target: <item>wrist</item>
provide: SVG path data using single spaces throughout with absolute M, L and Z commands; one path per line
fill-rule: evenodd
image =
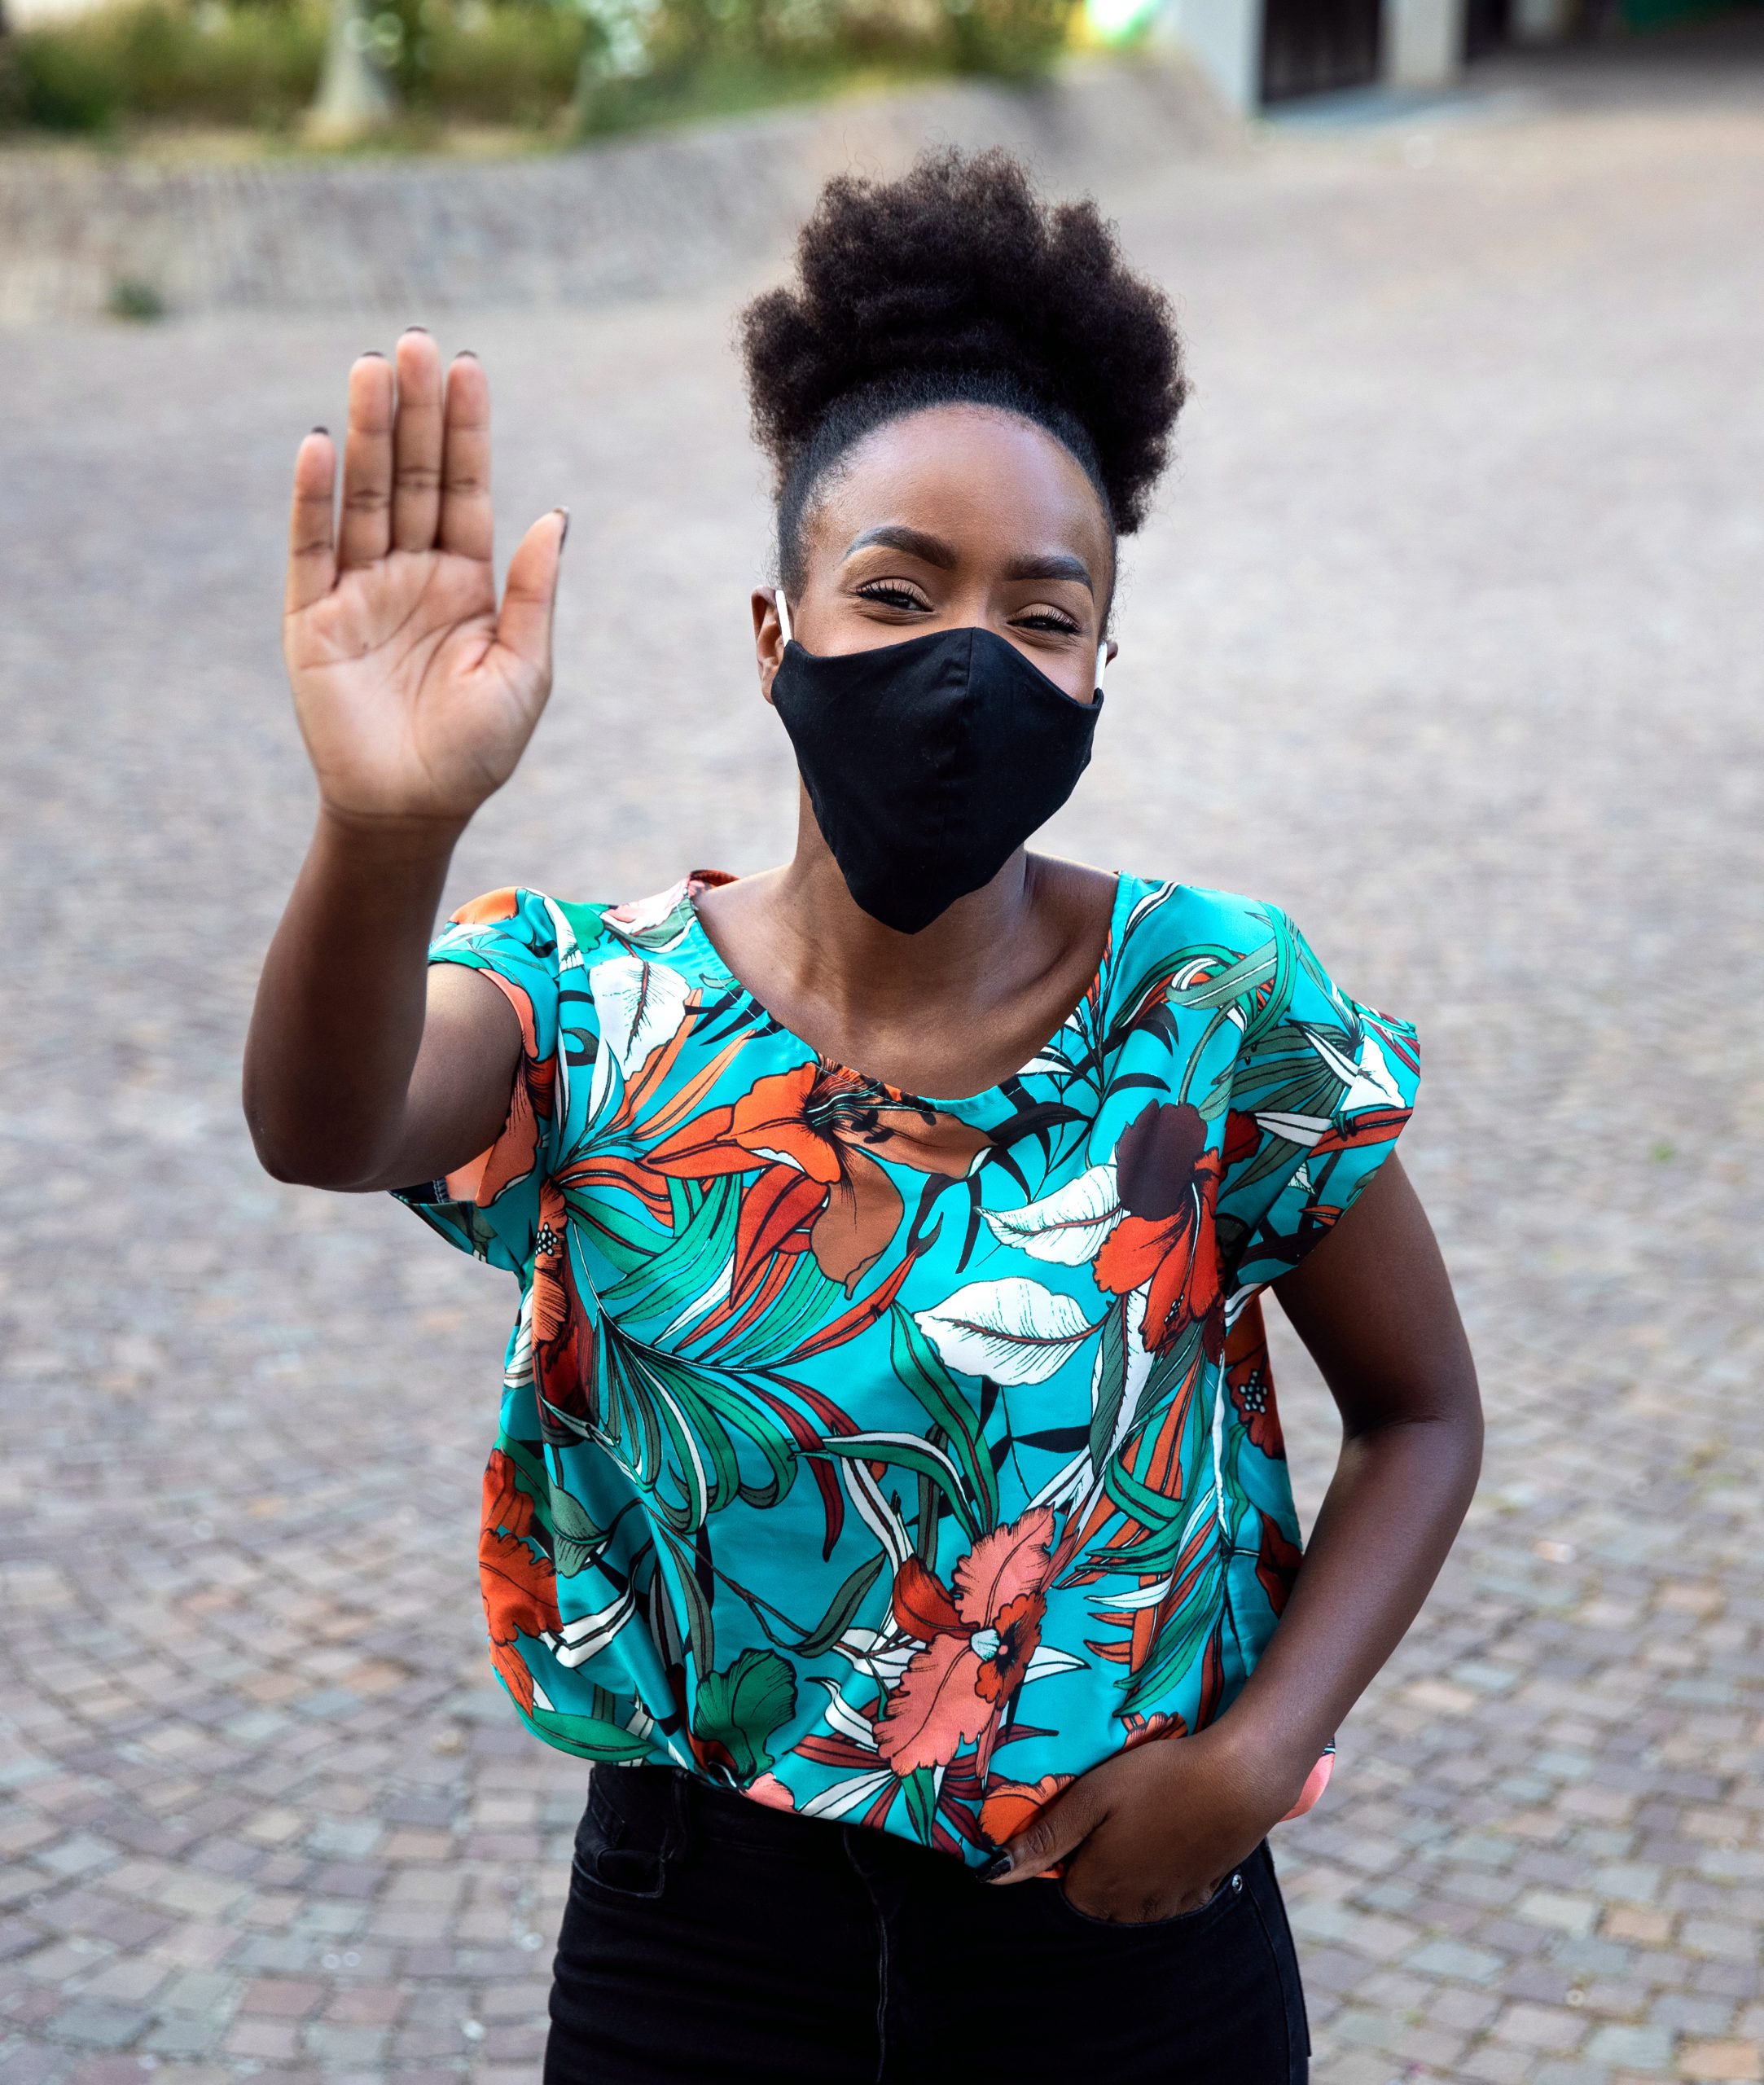
M 322 845 L 382 869 L 445 867 L 469 820 L 467 817 L 423 814 L 364 813 L 321 798 L 316 836 Z
M 1282 1815 L 1297 1802 L 1328 1740 L 1259 1712 L 1251 1705 L 1239 1703 L 1228 1710 L 1201 1736 L 1214 1740 L 1247 1789 L 1254 1790 L 1258 1803 Z

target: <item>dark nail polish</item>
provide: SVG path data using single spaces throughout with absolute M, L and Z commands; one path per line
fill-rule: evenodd
M 383 352 L 376 349 L 363 350 L 358 359 L 385 359 Z
M 315 425 L 309 430 L 312 434 L 325 436 L 328 438 L 330 431 L 327 427 L 322 425 Z
M 416 333 L 428 336 L 429 329 L 419 324 L 410 323 L 403 330 L 407 333 Z
M 1005 1850 L 998 1850 L 990 1855 L 987 1860 L 973 1871 L 977 1880 L 983 1882 L 994 1882 L 1010 1872 L 1013 1865 L 1011 1856 Z
M 479 359 L 475 352 L 468 349 L 461 349 L 457 351 L 456 359 L 468 359 L 476 360 Z
M 570 523 L 570 513 L 568 507 L 559 506 L 554 511 L 561 517 L 562 525 L 559 542 L 560 550 L 567 540 Z

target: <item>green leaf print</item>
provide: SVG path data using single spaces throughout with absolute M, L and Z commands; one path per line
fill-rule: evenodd
M 937 1769 L 923 1766 L 913 1771 L 903 1782 L 908 1814 L 915 1834 L 924 1843 L 930 1844 L 935 1820 L 937 1797 Z
M 777 1651 L 748 1648 L 723 1673 L 710 1673 L 700 1680 L 693 1719 L 694 1733 L 704 1741 L 720 1743 L 729 1754 L 739 1777 L 744 1784 L 774 1763 L 766 1741 L 795 1713 L 796 1690 L 792 1667 Z
M 549 1490 L 548 1515 L 553 1534 L 553 1561 L 559 1577 L 573 1576 L 589 1568 L 603 1544 L 605 1535 L 579 1499 L 559 1486 L 553 1485 Z
M 889 1560 L 884 1554 L 879 1554 L 858 1566 L 839 1587 L 818 1625 L 792 1648 L 797 1657 L 813 1658 L 827 1651 L 842 1635 Z
M 976 1419 L 941 1358 L 908 1311 L 897 1303 L 889 1314 L 891 1359 L 895 1374 L 946 1434 L 971 1487 L 972 1512 L 970 1536 L 995 1525 L 999 1517 L 996 1476 Z
M 652 1749 L 649 1740 L 636 1736 L 617 1724 L 595 1717 L 535 1707 L 527 1718 L 536 1731 L 551 1744 L 576 1756 L 596 1762 L 636 1762 L 649 1758 Z

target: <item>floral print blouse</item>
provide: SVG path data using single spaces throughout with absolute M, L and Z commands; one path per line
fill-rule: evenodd
M 638 905 L 584 906 L 507 889 L 462 908 L 431 957 L 484 970 L 519 1014 L 524 1053 L 502 1135 L 472 1166 L 400 1196 L 455 1244 L 517 1275 L 521 1292 L 483 1495 L 480 1565 L 493 1663 L 522 1716 L 542 1740 L 591 1761 L 670 1761 L 768 1804 L 893 1831 L 976 1864 L 1068 1781 L 1119 1749 L 1201 1728 L 1232 1701 L 1275 1626 L 1301 1553 L 1257 1296 L 1326 1234 L 1389 1154 L 1411 1108 L 1418 1068 L 1414 1029 L 1343 996 L 1284 913 L 1239 896 L 1121 876 L 1102 964 L 1083 1002 L 1017 1075 L 966 1098 L 915 1096 L 824 1060 L 772 1018 L 722 963 L 696 914 L 709 871 Z

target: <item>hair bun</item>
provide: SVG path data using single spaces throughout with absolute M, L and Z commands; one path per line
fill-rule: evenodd
M 1164 293 L 1126 269 L 1112 230 L 1090 200 L 1050 206 L 1037 198 L 1023 165 L 1000 149 L 969 156 L 952 150 L 922 156 L 903 178 L 886 183 L 846 175 L 828 182 L 797 240 L 797 284 L 761 295 L 744 313 L 741 336 L 757 437 L 784 481 L 835 402 L 853 393 L 922 376 L 996 377 L 1075 421 L 1090 442 L 1116 528 L 1126 533 L 1138 527 L 1166 457 L 1170 429 L 1187 393 L 1174 317 Z

